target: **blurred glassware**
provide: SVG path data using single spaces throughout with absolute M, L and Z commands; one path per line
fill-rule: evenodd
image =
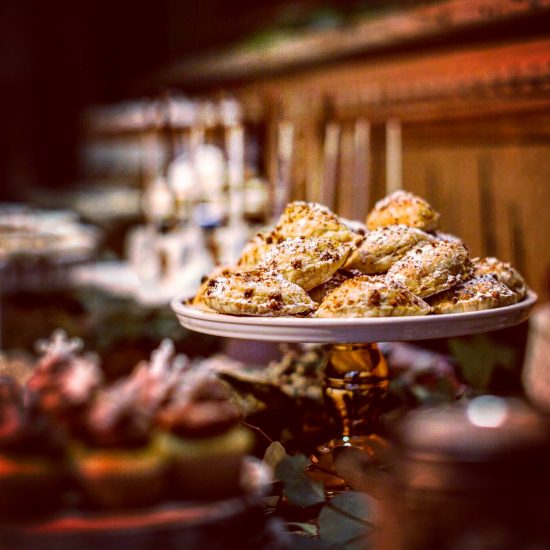
M 200 198 L 207 201 L 218 196 L 222 193 L 226 180 L 226 164 L 222 150 L 216 145 L 210 143 L 206 143 L 197 147 L 194 157 L 194 165 L 200 191 Z
M 141 213 L 141 191 L 137 188 L 126 186 L 122 186 L 113 182 L 109 184 L 98 185 L 88 184 L 86 186 L 76 190 L 70 194 L 69 202 L 76 212 L 80 213 L 84 218 L 93 222 L 103 224 L 117 219 L 134 218 L 138 218 Z
M 186 154 L 182 154 L 175 159 L 170 165 L 168 171 L 168 178 L 169 184 L 174 193 L 176 199 L 182 202 L 190 202 L 196 200 L 199 196 L 200 188 L 197 184 L 198 182 L 197 174 L 190 156 Z
M 144 192 L 142 199 L 142 205 L 144 213 L 148 221 L 155 226 L 160 227 L 168 222 L 175 214 L 175 206 L 174 195 L 172 190 L 163 176 L 157 176 L 151 183 Z
M 68 283 L 68 272 L 73 265 L 90 260 L 97 248 L 101 234 L 95 227 L 79 223 L 77 215 L 69 210 L 49 211 L 5 204 L 0 206 L 0 285 L 3 292 L 11 292 L 21 290 L 41 290 L 57 288 Z

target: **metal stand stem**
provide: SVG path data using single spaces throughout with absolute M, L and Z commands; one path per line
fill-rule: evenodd
M 387 447 L 385 440 L 376 434 L 381 402 L 388 389 L 388 371 L 386 362 L 376 343 L 364 343 L 360 344 L 332 344 L 325 369 L 325 399 L 328 407 L 330 407 L 339 425 L 340 435 L 318 448 L 317 452 L 312 458 L 312 462 L 326 469 L 332 470 L 333 451 L 339 447 L 357 447 L 374 457 L 383 453 Z

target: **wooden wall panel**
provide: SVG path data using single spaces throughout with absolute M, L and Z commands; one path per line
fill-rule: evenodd
M 463 146 L 459 144 L 442 146 L 435 144 L 430 147 L 406 145 L 404 155 L 404 180 L 406 188 L 425 196 L 439 209 L 442 215 L 442 229 L 460 235 L 469 246 L 473 255 L 484 255 L 493 254 L 516 265 L 525 275 L 530 285 L 540 293 L 542 298 L 550 298 L 547 282 L 550 274 L 550 246 L 549 242 L 550 216 L 550 146 L 543 144 L 514 144 Z

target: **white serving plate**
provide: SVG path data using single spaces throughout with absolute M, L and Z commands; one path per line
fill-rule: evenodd
M 473 312 L 412 317 L 338 318 L 258 317 L 228 315 L 202 310 L 187 304 L 187 297 L 177 297 L 172 300 L 171 305 L 182 326 L 190 330 L 221 337 L 268 341 L 314 343 L 350 343 L 419 340 L 452 337 L 471 334 L 488 332 L 513 326 L 527 320 L 538 296 L 530 290 L 527 297 L 517 304 L 500 308 Z

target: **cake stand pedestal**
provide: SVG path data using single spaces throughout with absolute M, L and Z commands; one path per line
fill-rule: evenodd
M 530 291 L 525 299 L 516 304 L 500 308 L 473 312 L 412 317 L 346 318 L 247 317 L 227 315 L 201 309 L 189 304 L 187 299 L 178 296 L 172 300 L 172 307 L 182 325 L 187 329 L 221 337 L 296 343 L 323 343 L 330 344 L 327 362 L 325 366 L 325 398 L 339 422 L 339 436 L 321 446 L 314 460 L 326 463 L 333 450 L 342 446 L 359 447 L 376 460 L 384 453 L 387 444 L 376 432 L 381 401 L 388 389 L 388 371 L 386 363 L 375 342 L 404 341 L 443 338 L 489 332 L 510 327 L 527 320 L 538 296 Z

